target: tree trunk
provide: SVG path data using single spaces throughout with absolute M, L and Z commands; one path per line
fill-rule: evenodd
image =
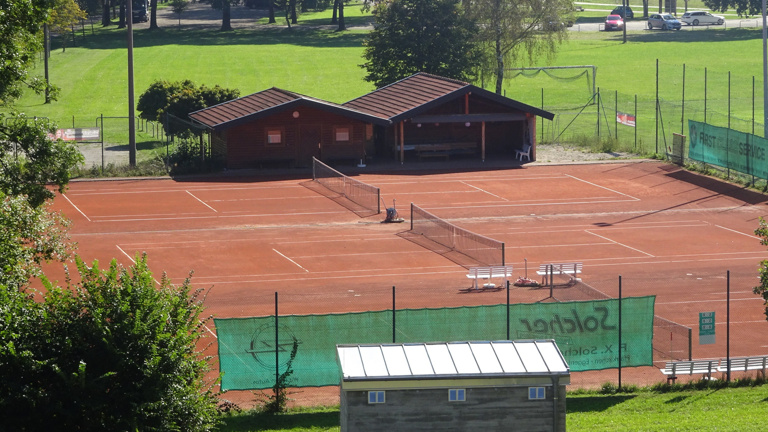
M 496 59 L 496 82 L 495 91 L 497 95 L 502 95 L 502 87 L 504 76 L 504 58 L 501 47 L 501 30 L 499 24 L 496 27 L 495 53 Z
M 126 27 L 126 7 L 125 0 L 120 1 L 119 11 L 119 15 L 118 28 L 121 29 Z
M 110 5 L 109 0 L 102 0 L 102 26 L 107 26 L 111 25 L 110 15 L 110 11 L 109 9 Z
M 277 22 L 276 21 L 275 14 L 274 2 L 271 0 L 269 2 L 269 19 L 268 23 L 272 24 Z
M 338 15 L 339 19 L 337 31 L 342 31 L 346 30 L 345 22 L 344 17 L 344 7 L 343 0 L 339 0 L 338 3 L 339 4 L 338 11 Z
M 296 1 L 297 0 L 290 0 L 291 18 L 291 23 L 293 24 L 297 24 L 296 2 Z
M 157 22 L 156 11 L 157 13 L 157 0 L 150 0 L 150 30 L 155 29 L 159 29 Z
M 221 31 L 229 31 L 233 30 L 231 26 L 231 15 L 230 4 L 228 0 L 222 1 L 222 22 Z
M 330 24 L 337 24 L 338 22 L 337 17 L 337 13 L 338 5 L 341 0 L 334 0 L 333 8 L 332 17 Z

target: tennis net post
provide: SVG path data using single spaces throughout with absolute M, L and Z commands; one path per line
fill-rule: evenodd
M 380 189 L 376 187 L 351 178 L 313 157 L 313 181 L 359 205 L 377 214 L 381 213 L 381 208 Z

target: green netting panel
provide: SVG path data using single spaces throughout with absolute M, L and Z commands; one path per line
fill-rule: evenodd
M 573 372 L 614 368 L 618 368 L 618 299 L 578 302 L 522 304 L 510 306 L 510 339 L 554 339 Z M 652 343 L 653 335 L 653 321 L 655 296 L 626 298 L 622 300 L 622 367 L 652 365 L 653 357 Z
M 338 344 L 372 344 L 392 342 L 392 310 L 386 311 L 327 315 L 279 316 L 277 340 L 274 317 L 215 319 L 218 337 L 220 368 L 222 372 L 222 390 L 268 389 L 274 385 L 277 361 L 280 373 L 284 372 L 294 343 L 298 348 L 289 385 L 295 387 L 339 385 L 339 372 L 334 348 Z M 581 302 L 518 304 L 509 306 L 511 339 L 555 339 L 573 372 L 618 367 L 618 299 Z M 434 309 L 397 310 L 395 339 L 397 343 L 473 340 L 506 340 L 507 305 L 484 306 Z M 624 299 L 622 324 L 623 352 L 622 366 L 643 366 L 652 364 L 654 296 Z
M 720 166 L 768 180 L 768 166 L 765 161 L 768 151 L 768 140 L 758 136 L 741 132 L 731 129 L 711 125 L 695 121 L 689 119 L 689 158 L 702 162 Z

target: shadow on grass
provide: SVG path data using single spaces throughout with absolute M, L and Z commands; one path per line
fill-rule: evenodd
M 297 25 L 290 29 L 281 27 L 264 27 L 256 29 L 239 29 L 232 31 L 221 31 L 209 28 L 164 28 L 157 30 L 142 29 L 134 31 L 134 46 L 138 48 L 169 45 L 208 46 L 244 45 L 258 46 L 263 45 L 278 45 L 283 44 L 310 47 L 341 48 L 362 46 L 367 32 L 352 30 L 337 32 L 332 28 L 313 28 Z M 77 39 L 77 47 L 96 50 L 104 49 L 109 50 L 126 48 L 125 30 L 110 27 L 97 29 L 95 34 L 87 33 Z M 54 38 L 51 50 L 61 49 L 59 38 Z M 72 47 L 71 39 L 67 44 L 68 48 Z
M 302 413 L 292 413 L 275 415 L 251 412 L 225 417 L 222 423 L 216 430 L 221 432 L 269 431 L 320 428 L 339 428 L 339 410 L 324 412 Z
M 567 399 L 566 407 L 567 413 L 578 413 L 601 412 L 620 404 L 635 398 L 635 395 L 613 395 L 611 396 L 594 396 L 570 398 Z

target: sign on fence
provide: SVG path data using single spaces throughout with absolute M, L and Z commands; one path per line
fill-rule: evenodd
M 710 312 L 699 312 L 699 342 L 701 345 L 706 344 L 716 344 L 715 335 L 715 312 L 714 311 Z
M 636 116 L 631 114 L 620 112 L 617 111 L 616 117 L 616 121 L 621 124 L 623 124 L 631 127 L 635 127 L 636 125 Z
M 222 390 L 268 389 L 274 385 L 276 372 L 283 373 L 290 362 L 293 371 L 290 386 L 297 387 L 339 385 L 339 370 L 336 360 L 335 345 L 340 344 L 392 343 L 393 331 L 393 311 L 317 315 L 280 315 L 276 329 L 274 316 L 225 319 L 215 319 L 217 337 Z M 521 304 L 509 304 L 509 316 L 505 304 L 485 306 L 431 309 L 405 309 L 396 311 L 396 343 L 414 343 L 439 341 L 506 340 L 508 331 L 511 339 L 555 339 L 572 372 L 619 367 L 618 299 L 577 302 Z M 623 366 L 651 366 L 653 353 L 652 345 L 655 296 L 623 298 L 621 349 Z M 292 362 L 290 356 L 294 346 L 298 349 Z M 507 326 L 507 316 L 512 317 Z
M 52 139 L 61 139 L 64 141 L 99 141 L 100 137 L 100 128 L 96 127 L 97 128 L 80 128 L 62 129 L 58 129 Z
M 768 179 L 768 165 L 766 161 L 768 154 L 768 140 L 758 136 L 691 120 L 689 120 L 689 158 L 697 161 L 719 166 L 764 179 Z

